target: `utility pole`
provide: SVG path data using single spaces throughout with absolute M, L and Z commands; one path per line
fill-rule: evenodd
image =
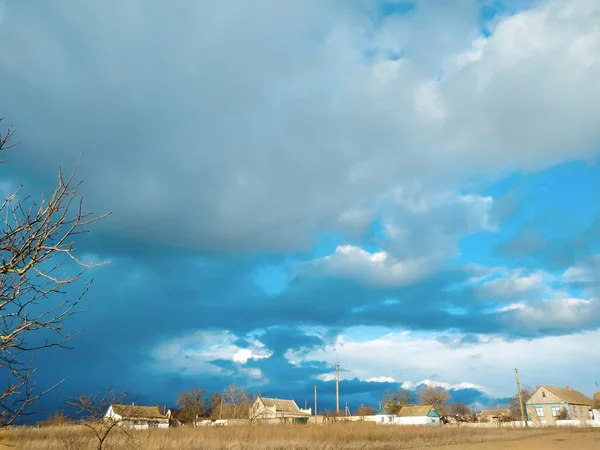
M 345 405 L 345 415 L 347 416 L 351 415 L 350 414 L 348 406 L 348 402 L 346 402 Z
M 314 389 L 314 414 L 316 417 L 317 413 L 317 387 L 315 384 Z
M 339 413 L 339 365 L 340 364 L 336 363 L 336 413 Z
M 528 426 L 524 408 L 522 395 L 520 385 L 518 373 L 518 369 L 516 367 L 515 369 L 515 373 L 517 390 L 518 394 L 519 403 L 520 405 L 521 417 L 524 422 L 525 426 Z

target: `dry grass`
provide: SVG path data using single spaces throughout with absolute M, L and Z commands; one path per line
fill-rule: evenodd
M 356 423 L 346 424 L 290 426 L 280 425 L 247 426 L 193 429 L 185 428 L 133 432 L 130 438 L 118 429 L 109 437 L 104 447 L 108 450 L 125 448 L 150 450 L 191 449 L 216 450 L 274 450 L 282 449 L 301 450 L 324 449 L 380 450 L 434 447 L 456 444 L 488 443 L 512 441 L 560 434 L 561 438 L 556 440 L 569 440 L 569 436 L 587 434 L 591 442 L 600 442 L 600 430 L 588 429 L 486 429 L 443 427 L 412 427 L 380 426 L 373 424 Z M 86 428 L 71 425 L 33 429 L 16 429 L 5 431 L 2 442 L 12 445 L 14 449 L 45 450 L 91 450 L 96 448 L 93 434 Z M 496 448 L 504 448 L 501 443 Z

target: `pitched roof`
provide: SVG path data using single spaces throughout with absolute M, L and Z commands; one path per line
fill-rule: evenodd
M 399 417 L 412 417 L 427 416 L 433 407 L 433 405 L 426 405 L 422 406 L 406 406 L 402 407 L 400 411 L 396 415 Z
M 380 415 L 391 415 L 395 413 L 396 409 L 391 405 L 385 405 L 375 414 Z
M 275 407 L 276 412 L 290 413 L 299 414 L 303 414 L 308 415 L 308 413 L 301 411 L 297 405 L 294 400 L 288 400 L 268 398 L 261 397 L 261 400 L 266 407 Z
M 593 401 L 591 399 L 580 392 L 569 388 L 561 388 L 550 386 L 543 385 L 541 387 L 545 388 L 565 402 L 570 404 L 585 405 L 592 405 Z
M 511 413 L 509 409 L 496 409 L 494 410 L 482 410 L 480 414 L 480 416 L 485 417 L 495 416 L 510 415 Z
M 161 414 L 157 406 L 145 406 L 129 405 L 114 404 L 112 407 L 114 412 L 124 418 L 154 419 L 168 419 L 165 415 Z

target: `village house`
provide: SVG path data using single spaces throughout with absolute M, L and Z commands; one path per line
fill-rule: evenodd
M 493 410 L 483 410 L 479 413 L 478 418 L 479 422 L 496 423 L 505 421 L 509 421 L 511 418 L 511 411 L 508 409 L 495 409 Z
M 397 412 L 393 412 L 393 409 L 389 405 L 385 405 L 376 415 L 376 423 L 381 424 L 410 425 L 440 425 L 440 417 L 439 413 L 433 405 L 415 406 L 404 406 Z
M 526 403 L 526 414 L 528 420 L 540 422 L 554 422 L 561 418 L 569 420 L 591 420 L 591 415 L 592 399 L 581 393 L 568 387 L 562 388 L 542 385 L 538 389 Z
M 185 417 L 184 410 L 180 408 L 171 408 L 166 411 L 166 416 L 169 420 L 171 427 L 176 427 L 188 425 L 196 426 L 198 421 L 198 417 L 195 417 L 193 420 L 188 417 Z
M 311 415 L 311 408 L 305 409 L 300 409 L 297 405 L 294 400 L 287 400 L 274 398 L 258 397 L 250 409 L 249 419 L 263 421 L 267 423 L 307 423 Z
M 166 415 L 161 413 L 158 406 L 138 406 L 132 403 L 131 405 L 114 404 L 109 407 L 104 417 L 114 421 L 120 426 L 141 430 L 156 428 L 169 428 L 169 419 Z
M 596 421 L 600 421 L 600 391 L 598 391 L 594 393 L 592 409 L 591 410 L 591 419 Z

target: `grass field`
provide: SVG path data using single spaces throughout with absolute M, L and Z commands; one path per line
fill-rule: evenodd
M 177 450 L 188 449 L 219 450 L 266 450 L 285 449 L 300 450 L 327 449 L 378 450 L 420 448 L 443 448 L 447 450 L 467 449 L 472 450 L 512 449 L 519 450 L 549 450 L 576 446 L 578 450 L 600 450 L 600 429 L 558 429 L 554 428 L 534 429 L 483 429 L 444 427 L 413 427 L 379 426 L 373 424 L 356 423 L 352 424 L 289 426 L 266 425 L 211 428 L 181 428 L 133 432 L 130 437 L 117 429 L 107 440 L 103 448 L 108 450 L 113 449 Z M 97 442 L 92 431 L 80 426 L 58 426 L 36 429 L 16 429 L 4 431 L 1 441 L 15 449 L 42 450 L 91 450 L 97 448 Z

